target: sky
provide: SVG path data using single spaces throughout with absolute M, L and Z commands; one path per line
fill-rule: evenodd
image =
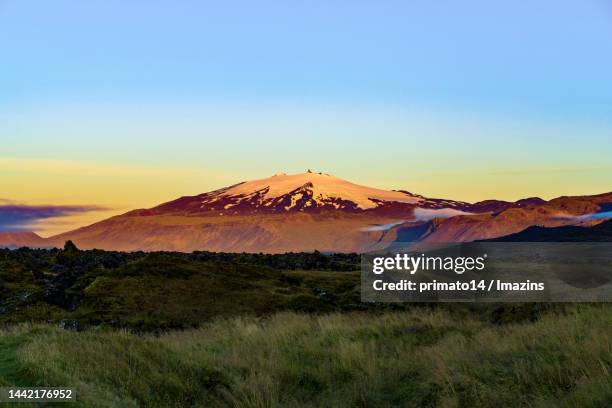
M 47 236 L 136 208 L 148 207 L 185 195 L 197 194 L 245 180 L 266 177 L 279 172 L 298 173 L 310 168 L 373 187 L 407 190 L 428 196 L 470 201 L 493 198 L 515 200 L 523 197 L 591 194 L 612 191 L 612 3 L 606 0 L 514 2 L 510 1 L 290 1 L 87 0 L 0 0 L 0 230 L 28 228 Z

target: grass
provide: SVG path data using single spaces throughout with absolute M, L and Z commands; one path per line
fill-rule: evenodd
M 355 255 L 288 254 L 282 255 L 192 253 L 125 253 L 68 249 L 61 251 L 24 250 L 0 251 L 0 328 L 0 376 L 0 386 L 68 386 L 76 388 L 79 407 L 394 407 L 487 407 L 510 406 L 539 407 L 612 407 L 612 305 L 516 304 L 360 304 L 359 279 Z M 84 331 L 60 330 L 59 325 Z
M 560 314 L 547 312 L 535 322 L 527 321 L 499 326 L 474 317 L 458 318 L 452 311 L 439 309 L 381 313 L 337 313 L 316 316 L 284 312 L 265 318 L 237 317 L 211 322 L 197 329 L 171 332 L 160 336 L 149 334 L 137 336 L 124 331 L 105 329 L 72 332 L 41 324 L 19 325 L 0 333 L 0 383 L 76 387 L 80 406 L 120 407 L 139 406 L 164 407 L 194 406 L 221 407 L 369 407 L 404 406 L 481 407 L 514 406 L 537 407 L 604 407 L 612 405 L 612 308 L 606 305 L 581 305 Z

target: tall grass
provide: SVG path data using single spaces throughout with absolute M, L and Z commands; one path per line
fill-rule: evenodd
M 442 310 L 379 314 L 338 314 L 316 316 L 282 313 L 266 319 L 240 318 L 215 322 L 196 330 L 177 332 L 161 336 L 138 336 L 116 331 L 69 332 L 46 326 L 22 326 L 0 334 L 0 347 L 11 339 L 21 339 L 15 353 L 22 380 L 39 385 L 75 386 L 80 403 L 86 406 L 160 406 L 312 407 L 457 406 L 556 406 L 612 406 L 612 307 L 588 306 L 562 316 L 550 314 L 535 322 L 498 327 L 477 320 L 457 319 Z

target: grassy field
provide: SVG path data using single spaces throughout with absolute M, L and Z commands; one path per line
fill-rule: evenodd
M 301 253 L 280 255 L 203 253 L 128 253 L 79 250 L 68 244 L 64 250 L 0 250 L 0 386 L 68 386 L 76 388 L 79 406 L 90 407 L 393 407 L 484 407 L 513 406 L 536 407 L 612 407 L 612 305 L 516 304 L 376 304 L 360 302 L 359 255 Z
M 140 406 L 333 407 L 438 406 L 448 407 L 501 406 L 550 407 L 603 407 L 612 406 L 612 308 L 606 305 L 584 305 L 567 307 L 564 313 L 546 312 L 537 320 L 499 326 L 480 319 L 463 317 L 449 311 L 422 309 L 405 312 L 367 313 L 337 313 L 316 316 L 284 312 L 264 318 L 232 318 L 213 322 L 196 329 L 170 332 L 160 336 L 149 334 L 137 336 L 124 331 L 105 329 L 76 332 L 39 324 L 22 324 L 0 333 L 0 384 L 72 386 L 76 388 L 80 406 L 119 407 Z

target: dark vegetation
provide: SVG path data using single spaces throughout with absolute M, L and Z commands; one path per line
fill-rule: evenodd
M 612 219 L 591 227 L 572 226 L 548 227 L 532 226 L 520 232 L 502 237 L 488 240 L 486 241 L 495 242 L 612 242 Z
M 281 255 L 196 252 L 190 254 L 177 252 L 129 253 L 94 250 L 80 251 L 69 241 L 62 250 L 56 249 L 49 250 L 35 249 L 0 250 L 0 324 L 7 325 L 24 322 L 42 322 L 56 324 L 69 329 L 83 329 L 93 327 L 125 328 L 135 332 L 162 331 L 195 327 L 215 319 L 237 316 L 267 316 L 277 312 L 322 313 L 360 311 L 379 313 L 391 310 L 442 308 L 450 310 L 456 317 L 479 316 L 484 320 L 499 324 L 536 320 L 549 309 L 564 310 L 564 305 L 552 306 L 544 304 L 483 305 L 387 304 L 361 303 L 360 296 L 359 254 L 290 253 Z
M 143 330 L 150 330 L 193 327 L 214 318 L 245 314 L 261 315 L 284 310 L 308 312 L 322 312 L 360 309 L 359 276 L 359 256 L 355 254 L 290 253 L 281 255 L 196 252 L 190 254 L 169 252 L 146 253 L 142 252 L 128 253 L 94 250 L 80 251 L 71 242 L 67 242 L 64 249 L 41 250 L 35 249 L 0 250 L 0 324 L 41 321 L 58 323 L 72 327 L 108 325 Z

